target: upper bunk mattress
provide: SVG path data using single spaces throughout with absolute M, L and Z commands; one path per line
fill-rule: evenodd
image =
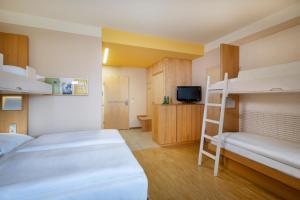
M 286 141 L 270 137 L 257 134 L 240 132 L 234 133 L 223 133 L 221 136 L 222 144 L 226 149 L 226 144 L 230 144 L 249 151 L 271 159 L 299 169 L 300 169 L 300 144 L 288 141 Z M 217 137 L 219 136 L 215 136 L 215 138 Z
M 85 131 L 71 132 L 57 133 L 42 135 L 35 139 L 28 142 L 17 149 L 17 152 L 21 152 L 38 151 L 53 149 L 62 148 L 67 148 L 81 146 L 101 144 L 122 143 L 126 143 L 122 137 L 117 130 L 111 129 L 104 129 L 102 130 Z
M 62 148 L 43 151 L 19 152 L 15 152 L 0 159 L 0 200 L 11 199 L 22 199 L 26 200 L 41 199 L 98 199 L 147 199 L 147 179 L 142 168 L 136 160 L 131 152 L 125 143 L 92 145 L 69 148 Z
M 228 82 L 228 88 L 227 93 L 235 93 L 239 94 L 246 93 L 272 93 L 281 92 L 279 93 L 286 92 L 300 92 L 300 78 L 299 80 L 300 72 L 300 61 L 293 62 L 277 65 L 265 67 L 257 68 L 249 70 L 244 70 L 240 71 L 237 78 L 229 79 Z M 220 81 L 211 85 L 210 84 L 210 89 L 217 89 L 224 88 L 224 81 Z

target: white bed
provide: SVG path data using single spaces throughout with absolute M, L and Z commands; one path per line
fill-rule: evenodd
M 143 170 L 132 154 L 125 142 L 120 142 L 121 137 L 117 132 L 118 138 L 114 133 L 116 131 L 108 130 L 108 132 L 104 131 L 98 132 L 82 132 L 61 134 L 44 136 L 39 140 L 32 140 L 8 154 L 0 158 L 0 200 L 13 199 L 22 199 L 26 200 L 43 199 L 85 199 L 89 200 L 108 199 L 130 199 L 134 200 L 147 199 L 147 190 L 148 186 L 147 179 Z M 112 139 L 102 143 L 88 143 L 88 137 L 96 136 L 101 141 L 99 134 L 109 134 L 113 134 L 116 140 Z M 76 143 L 77 138 L 84 138 L 83 134 L 87 134 L 86 141 L 72 146 L 68 139 L 71 138 Z M 28 149 L 22 153 L 22 148 Z M 45 143 L 43 149 L 41 143 Z M 51 139 L 47 142 L 47 137 Z M 29 147 L 32 143 L 32 148 Z
M 227 150 L 260 163 L 277 170 L 300 179 L 300 144 L 292 142 L 281 140 L 274 138 L 266 136 L 250 133 L 237 132 L 235 133 L 224 133 L 221 135 L 222 147 Z M 218 136 L 215 136 L 212 142 L 214 145 Z

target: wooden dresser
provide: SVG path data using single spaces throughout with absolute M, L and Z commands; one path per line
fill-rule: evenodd
M 200 104 L 172 104 L 168 105 L 154 104 L 153 107 L 153 119 L 152 123 L 153 139 L 159 144 L 163 146 L 170 145 L 190 143 L 195 142 L 199 140 L 201 131 L 202 123 L 203 111 L 204 105 Z

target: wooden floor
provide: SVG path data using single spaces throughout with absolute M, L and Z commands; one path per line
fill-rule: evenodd
M 203 199 L 220 200 L 228 200 L 253 199 L 257 200 L 270 199 L 277 199 L 277 198 L 244 179 L 227 170 L 221 168 L 218 177 L 213 177 L 213 162 L 207 158 L 204 162 L 204 167 L 197 167 L 198 145 L 185 145 L 183 146 L 149 149 L 134 151 L 136 157 L 144 169 L 149 181 L 149 196 L 151 200 L 173 200 L 171 199 L 186 200 L 192 199 L 199 200 Z

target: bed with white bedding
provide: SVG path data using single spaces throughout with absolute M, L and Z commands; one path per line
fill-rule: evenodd
M 288 141 L 280 140 L 275 138 L 257 134 L 240 132 L 233 133 L 222 133 L 221 138 L 222 148 L 247 158 L 255 161 L 299 179 L 300 179 L 300 144 Z M 215 136 L 212 142 L 214 145 L 218 136 Z
M 90 200 L 97 199 L 147 199 L 147 178 L 142 168 L 136 160 L 124 141 L 117 131 L 112 130 L 97 131 L 53 134 L 41 136 L 40 138 L 31 140 L 15 149 L 13 152 L 7 154 L 0 158 L 0 200 L 11 199 L 86 199 Z M 96 143 L 92 140 L 101 140 Z M 73 141 L 76 145 L 70 145 Z M 78 142 L 81 140 L 85 142 Z M 27 150 L 22 151 L 23 148 Z

